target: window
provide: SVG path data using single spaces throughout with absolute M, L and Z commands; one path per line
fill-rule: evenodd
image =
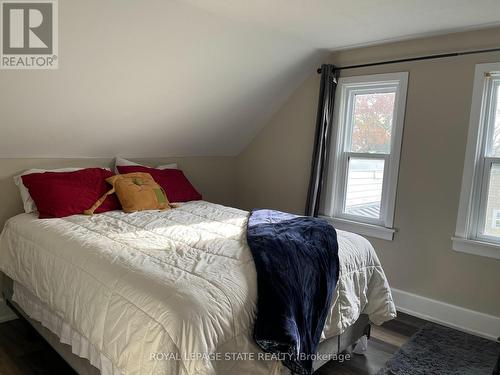
M 492 257 L 500 259 L 500 63 L 493 64 L 480 64 L 476 66 L 469 130 L 462 183 L 461 195 L 455 236 L 453 240 L 453 246 L 455 250 Z
M 330 156 L 330 168 L 327 185 L 327 194 L 323 207 L 323 214 L 333 220 L 338 228 L 376 237 L 392 240 L 394 229 L 392 229 L 401 143 L 405 108 L 408 73 L 395 73 L 366 76 L 341 78 L 338 84 L 335 108 L 335 133 L 332 140 L 332 152 Z
M 500 229 L 500 210 L 496 209 L 494 209 L 493 212 L 493 214 L 491 222 L 491 229 L 496 230 L 496 229 Z

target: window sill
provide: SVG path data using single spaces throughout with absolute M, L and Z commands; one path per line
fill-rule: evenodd
M 357 222 L 349 220 L 334 218 L 326 216 L 319 216 L 333 223 L 336 229 L 338 229 L 355 233 L 362 235 L 385 240 L 392 241 L 396 229 L 391 228 L 387 228 L 382 226 Z
M 500 259 L 500 244 L 495 244 L 487 242 L 476 240 L 467 239 L 458 237 L 452 237 L 452 246 L 453 250 L 460 252 L 476 255 L 497 259 Z

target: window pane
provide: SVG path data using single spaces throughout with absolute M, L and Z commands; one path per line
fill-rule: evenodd
M 381 159 L 350 158 L 348 170 L 346 196 L 345 209 L 344 213 L 353 215 L 371 218 L 380 218 L 380 213 L 384 167 L 385 160 Z
M 495 236 L 500 237 L 500 165 L 494 164 L 491 169 L 490 174 L 490 179 L 488 191 L 486 211 L 485 224 L 483 233 L 490 236 Z
M 493 108 L 495 117 L 494 118 L 494 122 L 493 137 L 491 145 L 492 145 L 491 150 L 491 155 L 496 157 L 500 156 L 500 85 L 496 85 L 496 95 L 492 96 L 497 100 L 492 104 L 496 107 Z
M 369 153 L 390 153 L 390 148 L 395 97 L 395 92 L 387 93 L 361 94 L 355 95 L 353 114 L 353 121 L 351 138 L 349 147 L 351 152 Z

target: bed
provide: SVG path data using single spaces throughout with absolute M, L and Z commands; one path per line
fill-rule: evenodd
M 192 201 L 170 211 L 145 211 L 128 214 L 116 210 L 93 216 L 75 215 L 60 219 L 39 220 L 32 214 L 19 214 L 7 222 L 0 238 L 0 270 L 13 280 L 13 297 L 7 296 L 26 317 L 69 345 L 75 355 L 85 358 L 103 374 L 268 374 L 284 374 L 287 370 L 276 359 L 264 357 L 251 338 L 257 294 L 256 275 L 251 254 L 246 243 L 246 224 L 249 212 L 202 201 Z M 320 352 L 331 353 L 342 350 L 366 332 L 368 321 L 379 324 L 394 318 L 396 314 L 389 287 L 378 258 L 368 241 L 353 233 L 338 231 L 340 274 L 330 312 L 323 331 Z M 316 367 L 326 360 L 319 360 Z

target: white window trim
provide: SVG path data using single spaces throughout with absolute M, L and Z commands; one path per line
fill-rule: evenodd
M 339 78 L 335 103 L 334 124 L 334 131 L 332 135 L 332 145 L 329 157 L 330 163 L 325 189 L 326 193 L 322 202 L 322 216 L 333 221 L 338 228 L 373 237 L 392 241 L 395 230 L 393 226 L 396 195 L 405 111 L 408 80 L 408 71 L 399 73 L 379 74 L 363 76 Z M 349 92 L 357 87 L 372 86 L 376 88 L 377 84 L 381 87 L 391 86 L 396 88 L 395 111 L 393 118 L 393 131 L 391 139 L 391 153 L 386 155 L 376 154 L 364 155 L 373 158 L 381 158 L 385 159 L 383 193 L 381 205 L 381 219 L 377 220 L 350 216 L 342 212 L 340 207 L 346 182 L 346 173 L 340 166 L 346 163 L 338 161 L 347 153 L 343 153 L 343 146 L 345 126 L 338 126 L 345 123 L 346 111 L 346 102 L 349 98 Z M 357 155 L 363 158 L 363 153 Z
M 319 215 L 319 217 L 325 219 L 329 221 L 334 225 L 336 229 L 357 233 L 358 234 L 385 240 L 392 241 L 394 234 L 396 230 L 391 228 L 387 228 L 382 226 L 370 224 L 348 220 Z
M 483 156 L 486 145 L 484 143 L 486 139 L 484 135 L 485 130 L 485 121 L 486 91 L 485 77 L 486 73 L 500 72 L 500 63 L 476 64 L 468 135 L 467 142 L 460 198 L 455 235 L 452 239 L 452 248 L 456 251 L 500 259 L 500 243 L 498 239 L 494 240 L 485 236 L 478 236 L 478 227 L 481 223 L 479 212 L 482 203 L 480 198 L 485 195 L 484 193 L 489 181 L 482 175 L 486 169 L 482 160 L 487 159 Z

